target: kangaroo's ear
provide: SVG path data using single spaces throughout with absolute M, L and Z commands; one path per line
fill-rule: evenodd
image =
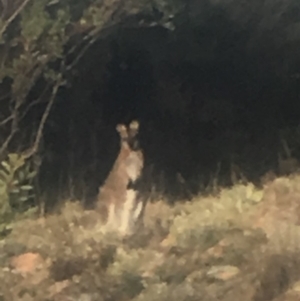
M 116 131 L 119 133 L 122 138 L 128 136 L 126 126 L 122 124 L 118 124 L 116 127 Z
M 139 130 L 139 122 L 137 120 L 133 120 L 129 125 L 128 134 L 130 142 L 130 146 L 132 150 L 137 150 L 141 147 L 139 147 L 139 142 L 137 138 L 137 137 Z
M 126 126 L 122 124 L 118 124 L 116 127 L 117 132 L 121 132 L 126 131 Z
M 130 130 L 135 131 L 137 132 L 139 129 L 139 122 L 137 120 L 133 120 L 129 125 Z

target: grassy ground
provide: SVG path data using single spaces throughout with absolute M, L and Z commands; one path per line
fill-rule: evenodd
M 118 237 L 103 234 L 98 217 L 93 211 L 84 211 L 78 203 L 67 202 L 60 212 L 43 218 L 23 220 L 15 224 L 13 231 L 1 241 L 0 264 L 0 300 L 21 301 L 85 301 L 118 300 L 151 301 L 187 300 L 208 301 L 220 300 L 237 301 L 300 300 L 300 226 L 300 176 L 278 178 L 259 189 L 250 184 L 244 185 L 236 185 L 230 189 L 222 189 L 214 195 L 197 197 L 191 202 L 178 203 L 172 207 L 165 204 L 162 200 L 148 205 L 145 216 L 145 228 L 133 238 L 121 241 Z

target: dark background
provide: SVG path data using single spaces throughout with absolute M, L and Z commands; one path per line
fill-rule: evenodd
M 249 181 L 256 181 L 269 170 L 277 172 L 278 154 L 284 154 L 279 136 L 283 134 L 295 157 L 299 156 L 298 131 L 300 104 L 299 100 L 300 84 L 299 61 L 300 31 L 297 26 L 300 21 L 300 5 L 291 1 L 286 5 L 265 1 L 241 2 L 217 2 L 201 1 L 201 5 L 189 2 L 185 12 L 174 20 L 176 28 L 172 31 L 162 27 L 134 28 L 119 26 L 108 36 L 101 39 L 91 47 L 82 60 L 68 87 L 61 90 L 45 129 L 43 161 L 39 178 L 42 191 L 54 200 L 68 197 L 81 198 L 90 202 L 95 196 L 99 187 L 107 175 L 117 155 L 119 144 L 115 124 L 138 119 L 141 124 L 140 137 L 146 160 L 143 187 L 145 194 L 162 193 L 171 201 L 200 192 L 217 176 L 219 185 L 231 185 L 230 168 L 232 163 L 238 165 Z

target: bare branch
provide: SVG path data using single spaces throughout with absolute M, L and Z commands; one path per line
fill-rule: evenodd
M 63 79 L 59 78 L 53 87 L 50 99 L 41 119 L 37 132 L 36 137 L 34 143 L 32 147 L 23 152 L 23 156 L 27 159 L 33 156 L 38 150 L 39 145 L 43 134 L 43 130 L 47 119 L 50 113 L 50 111 L 54 103 L 55 98 L 58 90 L 61 85 Z
M 49 83 L 48 83 L 39 97 L 31 102 L 26 108 L 23 113 L 20 117 L 20 121 L 21 120 L 25 117 L 32 107 L 38 104 L 42 103 L 42 99 L 43 97 L 46 93 L 50 85 Z M 0 124 L 1 126 L 1 122 Z
M 0 126 L 3 126 L 4 125 L 13 119 L 13 115 L 10 116 L 6 118 L 0 122 Z
M 66 67 L 66 71 L 70 71 L 79 61 L 85 54 L 95 42 L 97 42 L 100 35 L 103 37 L 105 36 L 105 32 L 108 31 L 109 31 L 114 24 L 110 25 L 100 28 L 96 28 L 94 29 L 83 38 L 82 43 L 86 41 L 88 41 L 82 48 L 78 54 L 70 64 Z M 78 45 L 75 45 L 68 53 L 68 55 L 75 51 Z
M 73 61 L 67 66 L 66 70 L 68 71 L 72 69 L 78 62 L 83 56 L 86 52 L 97 40 L 98 39 L 94 38 L 90 40 L 83 48 Z
M 24 0 L 23 2 L 16 10 L 8 19 L 3 26 L 0 31 L 0 36 L 1 38 L 3 34 L 6 30 L 9 25 L 20 13 L 31 0 Z
M 10 142 L 14 136 L 18 129 L 18 112 L 16 108 L 14 112 L 13 111 L 12 119 L 11 130 L 9 135 L 6 139 L 2 145 L 0 149 L 0 158 L 2 157 L 8 146 Z
M 74 59 L 66 68 L 67 71 L 70 71 L 86 53 L 94 43 L 98 41 L 100 35 L 104 38 L 106 34 L 108 34 L 113 26 L 117 24 L 116 20 L 110 21 L 113 19 L 113 15 L 118 14 L 124 5 L 123 1 L 119 1 L 117 5 L 115 2 L 108 1 L 109 5 L 103 8 L 103 17 L 106 21 L 106 25 L 104 22 L 101 27 L 99 25 L 92 29 L 90 27 L 85 37 L 84 36 L 80 44 L 81 45 L 74 45 L 70 50 L 67 55 L 69 55 L 77 50 L 82 44 L 86 42 L 86 43 L 82 48 Z

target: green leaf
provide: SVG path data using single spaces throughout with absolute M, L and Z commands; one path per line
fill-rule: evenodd
M 7 189 L 7 185 L 0 185 L 0 194 L 2 194 L 6 193 Z
M 1 164 L 5 169 L 7 172 L 11 172 L 11 167 L 6 161 L 2 161 Z
M 25 202 L 29 199 L 28 198 L 27 196 L 23 196 L 17 199 L 21 202 Z
M 18 180 L 14 180 L 12 183 L 13 186 L 15 186 L 19 184 L 19 181 Z
M 19 157 L 19 155 L 15 153 L 12 153 L 8 155 L 9 163 L 10 161 L 13 165 L 14 164 L 18 161 Z
M 26 164 L 24 168 L 24 173 L 27 174 L 30 172 L 29 168 L 30 168 L 29 164 Z
M 4 180 L 6 180 L 7 179 L 9 175 L 8 174 L 5 170 L 1 169 L 0 170 L 0 178 Z
M 34 171 L 30 172 L 30 173 L 26 175 L 26 179 L 30 179 L 34 178 L 37 174 L 37 172 L 35 171 Z
M 28 191 L 33 189 L 34 188 L 30 185 L 24 185 L 20 187 L 21 190 Z
M 16 194 L 20 193 L 20 189 L 19 188 L 15 188 L 11 190 L 10 193 L 15 194 Z
M 25 160 L 24 157 L 18 154 L 14 153 L 8 155 L 8 159 L 11 167 L 15 172 L 17 170 L 25 164 Z
M 33 207 L 31 208 L 30 208 L 24 212 L 24 216 L 26 217 L 30 217 L 32 215 L 36 214 L 38 212 L 38 208 L 37 207 Z
M 23 171 L 19 171 L 18 176 L 19 182 L 23 182 L 25 179 L 25 172 Z

